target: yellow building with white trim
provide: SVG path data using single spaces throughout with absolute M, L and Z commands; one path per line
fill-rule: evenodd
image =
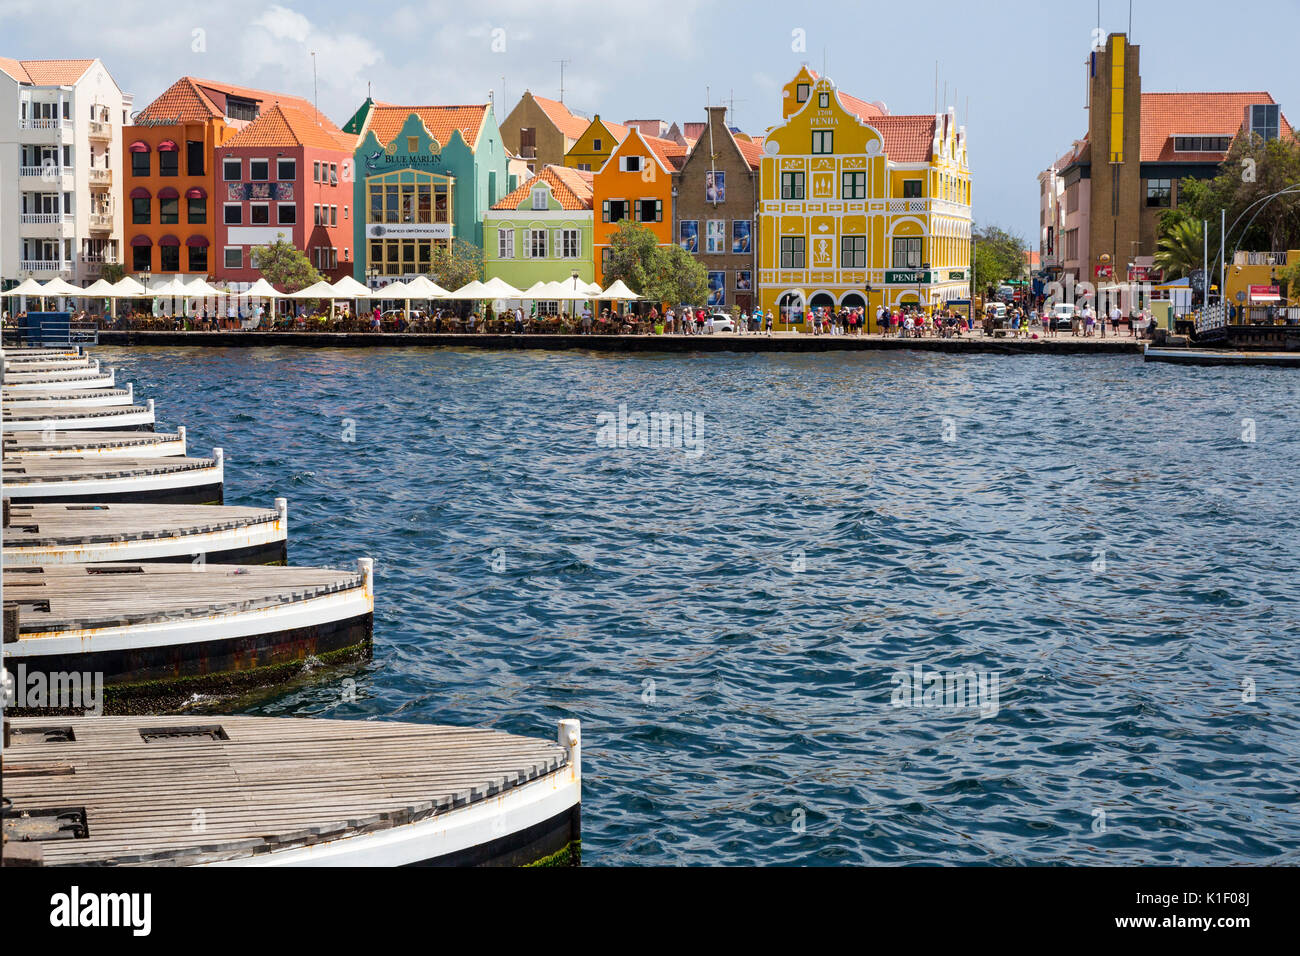
M 970 284 L 971 182 L 967 161 L 965 129 L 957 126 L 954 114 L 892 116 L 883 107 L 840 92 L 829 78 L 820 77 L 805 65 L 783 91 L 783 124 L 770 130 L 764 140 L 758 220 L 759 280 L 761 307 L 774 313 L 776 329 L 807 328 L 801 319 L 811 307 L 865 307 L 874 331 L 876 309 L 910 304 L 933 308 L 968 296 Z

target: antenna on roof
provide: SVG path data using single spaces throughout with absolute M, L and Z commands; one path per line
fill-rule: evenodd
M 559 102 L 563 103 L 565 90 L 564 83 L 564 69 L 566 64 L 571 61 L 567 59 L 560 59 L 556 61 L 560 64 L 560 89 Z
M 314 107 L 316 115 L 316 123 L 320 125 L 319 103 L 316 62 L 316 52 L 311 50 L 310 54 L 312 59 L 313 71 L 314 103 Z

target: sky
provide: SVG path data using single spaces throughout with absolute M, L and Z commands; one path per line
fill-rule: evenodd
M 0 0 L 0 55 L 22 58 L 99 58 L 140 110 L 183 74 L 318 98 L 320 108 L 341 126 L 371 91 L 376 100 L 411 105 L 483 102 L 494 92 L 500 121 L 526 89 L 558 99 L 564 63 L 564 101 L 574 109 L 615 121 L 650 118 L 681 122 L 703 120 L 706 103 L 734 102 L 733 124 L 758 135 L 780 120 L 780 90 L 805 60 L 855 97 L 886 103 L 891 113 L 931 113 L 944 96 L 967 128 L 976 222 L 1009 228 L 1035 245 L 1038 219 L 1038 174 L 1085 132 L 1085 62 L 1099 22 L 1096 0 L 1070 4 L 1024 0 L 898 2 L 677 0 L 459 0 L 391 0 L 383 6 L 337 0 L 204 0 L 73 2 L 65 0 Z M 1131 40 L 1140 45 L 1144 91 L 1266 90 L 1300 123 L 1300 73 L 1293 48 L 1300 31 L 1300 0 L 1262 0 L 1230 6 L 1211 0 L 1133 0 Z M 1129 0 L 1101 0 L 1101 30 L 1129 30 Z

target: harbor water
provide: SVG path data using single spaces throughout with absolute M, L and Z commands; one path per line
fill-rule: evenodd
M 1015 357 L 890 353 L 635 355 L 457 350 L 98 348 L 94 354 L 158 403 L 161 430 L 187 425 L 191 456 L 226 449 L 226 504 L 267 506 L 288 497 L 291 563 L 348 566 L 359 555 L 376 559 L 375 660 L 359 670 L 328 671 L 244 705 L 250 713 L 439 722 L 545 736 L 562 716 L 583 720 L 583 864 L 1208 864 L 1300 862 L 1300 613 L 1300 542 L 1293 482 L 1300 469 L 1300 389 L 1291 370 L 1146 366 L 1138 356 Z M 641 414 L 672 422 L 642 446 Z

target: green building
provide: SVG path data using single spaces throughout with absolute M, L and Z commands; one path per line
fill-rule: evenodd
M 592 173 L 562 166 L 548 165 L 491 207 L 483 220 L 486 278 L 496 277 L 523 291 L 538 282 L 564 282 L 576 272 L 583 283 L 594 282 Z
M 484 249 L 483 218 L 486 212 L 517 185 L 508 174 L 507 157 L 491 104 L 440 106 L 399 106 L 377 103 L 368 98 L 343 129 L 359 137 L 355 155 L 354 219 L 355 277 L 373 286 L 429 273 L 434 247 L 448 248 L 457 237 Z

